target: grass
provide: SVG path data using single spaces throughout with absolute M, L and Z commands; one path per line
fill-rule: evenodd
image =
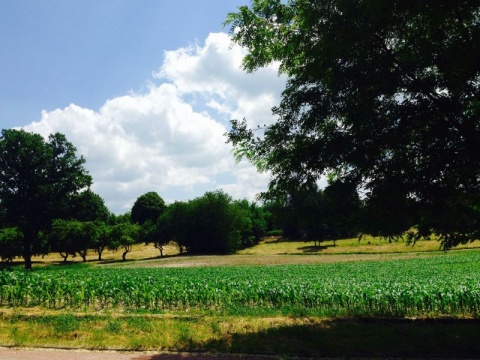
M 440 251 L 440 243 L 434 240 L 421 240 L 413 245 L 409 245 L 404 241 L 400 240 L 391 242 L 379 237 L 374 237 L 365 235 L 360 242 L 357 238 L 343 239 L 335 241 L 325 241 L 314 247 L 314 242 L 292 241 L 285 241 L 280 238 L 276 237 L 267 238 L 260 242 L 257 246 L 239 251 L 238 254 L 251 255 L 270 255 L 274 254 L 279 255 L 333 255 L 364 254 L 406 254 L 428 252 L 436 252 Z M 476 241 L 465 245 L 460 245 L 454 249 L 467 249 L 480 248 L 480 241 Z
M 179 254 L 177 247 L 172 245 L 164 247 L 164 257 L 160 258 L 159 251 L 151 245 L 136 244 L 127 256 L 127 261 L 121 261 L 121 252 L 105 251 L 102 257 L 103 261 L 98 261 L 98 255 L 91 250 L 87 257 L 87 264 L 94 265 L 122 267 L 185 267 L 253 265 L 308 264 L 354 261 L 386 260 L 417 257 L 428 257 L 442 254 L 437 241 L 431 240 L 418 241 L 414 246 L 408 245 L 403 241 L 393 242 L 377 237 L 365 236 L 361 242 L 356 238 L 322 242 L 319 246 L 314 246 L 313 242 L 293 241 L 284 241 L 278 237 L 266 238 L 254 247 L 242 250 L 233 255 L 221 256 L 188 256 Z M 82 259 L 78 256 L 74 258 L 69 257 L 67 263 L 63 263 L 63 258 L 58 254 L 52 253 L 45 256 L 36 256 L 32 259 L 35 267 L 51 265 L 69 265 L 82 263 Z M 456 247 L 453 251 L 480 248 L 480 240 Z M 0 267 L 20 267 L 23 263 L 21 259 L 17 259 L 11 264 L 0 264 Z
M 73 309 L 48 310 L 36 307 L 22 308 L 0 307 L 0 345 L 11 346 L 86 348 L 94 349 L 196 351 L 326 357 L 472 357 L 480 357 L 480 320 L 468 314 L 452 317 L 447 314 L 434 318 L 419 318 L 364 316 L 325 316 L 294 307 L 277 310 L 262 309 L 249 311 L 231 308 L 227 311 L 196 309 L 128 312 L 111 309 L 81 311 Z M 254 247 L 229 256 L 191 256 L 179 255 L 176 247 L 168 247 L 164 258 L 160 259 L 158 249 L 137 244 L 124 262 L 120 261 L 121 253 L 105 252 L 104 261 L 99 262 L 95 253 L 90 254 L 86 265 L 81 264 L 81 258 L 71 259 L 66 267 L 62 266 L 62 258 L 56 254 L 35 258 L 34 269 L 41 266 L 50 272 L 58 268 L 109 267 L 130 268 L 236 266 L 339 263 L 344 262 L 381 262 L 412 259 L 461 257 L 472 251 L 463 249 L 479 248 L 480 242 L 475 242 L 446 254 L 440 251 L 437 241 L 421 241 L 412 247 L 400 241 L 392 243 L 378 238 L 350 239 L 322 243 L 317 248 L 311 243 L 282 241 L 277 238 L 269 238 Z
M 116 350 L 136 350 L 205 351 L 217 353 L 271 354 L 310 357 L 343 357 L 347 356 L 364 357 L 456 357 L 471 357 L 480 354 L 480 323 L 471 319 L 370 319 L 270 317 L 266 318 L 235 316 L 224 316 L 208 315 L 191 317 L 115 315 L 55 314 L 40 314 L 33 315 L 2 314 L 0 325 L 0 343 L 5 346 L 24 346 L 103 349 Z

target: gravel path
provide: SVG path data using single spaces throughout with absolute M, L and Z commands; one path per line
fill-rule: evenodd
M 151 352 L 127 352 L 105 351 L 69 350 L 47 349 L 4 348 L 0 347 L 0 360 L 239 360 L 243 359 L 254 360 L 273 360 L 280 359 L 276 357 L 241 355 L 225 355 L 197 354 L 179 353 L 179 354 Z

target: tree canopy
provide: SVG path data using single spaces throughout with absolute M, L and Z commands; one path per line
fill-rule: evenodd
M 95 221 L 108 222 L 110 214 L 109 210 L 106 206 L 102 197 L 92 191 L 92 190 L 88 189 L 77 194 L 71 198 L 70 203 L 71 212 L 70 217 L 82 221 Z
M 181 249 L 194 254 L 229 254 L 246 247 L 256 244 L 265 233 L 266 227 L 265 215 L 259 207 L 246 201 L 233 201 L 229 195 L 219 189 L 218 191 L 208 192 L 201 196 L 187 202 L 176 202 L 168 206 L 166 210 L 157 221 L 154 234 L 159 245 L 167 243 L 171 240 L 175 241 Z
M 77 157 L 75 147 L 61 134 L 57 133 L 49 136 L 48 142 L 40 135 L 26 132 L 21 130 L 10 129 L 2 131 L 0 139 L 0 202 L 3 208 L 5 226 L 14 227 L 23 233 L 21 248 L 26 270 L 31 268 L 31 254 L 42 252 L 39 232 L 50 227 L 52 219 L 64 217 L 67 212 L 68 203 L 77 193 L 91 185 L 92 179 L 83 166 L 85 161 L 83 157 Z
M 147 221 L 156 222 L 160 215 L 162 214 L 166 207 L 164 200 L 155 192 L 149 192 L 138 197 L 133 206 L 131 212 L 131 218 L 132 222 L 142 225 Z
M 277 121 L 257 133 L 243 120 L 233 120 L 228 139 L 236 148 L 238 157 L 248 157 L 261 170 L 271 170 L 270 195 L 289 191 L 316 182 L 323 175 L 328 175 L 332 181 L 354 186 L 364 198 L 365 209 L 371 214 L 387 210 L 386 216 L 368 226 L 383 236 L 399 236 L 412 226 L 417 228 L 416 236 L 427 236 L 433 232 L 440 236 L 444 249 L 480 237 L 480 8 L 477 0 L 393 1 L 373 0 L 348 1 L 338 0 L 253 0 L 251 7 L 243 6 L 227 17 L 233 41 L 249 50 L 242 63 L 248 72 L 275 62 L 280 63 L 280 71 L 288 75 L 288 80 L 279 105 L 273 109 Z

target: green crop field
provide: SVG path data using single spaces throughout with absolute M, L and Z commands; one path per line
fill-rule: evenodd
M 480 313 L 480 251 L 460 251 L 419 259 L 303 265 L 211 267 L 185 268 L 151 268 L 49 267 L 32 272 L 18 271 L 1 271 L 0 276 L 0 305 L 4 307 L 38 307 L 48 309 L 75 309 L 83 311 L 109 309 L 131 312 L 147 311 L 154 312 L 194 310 L 203 311 L 221 311 L 225 313 L 276 313 L 285 315 L 306 314 L 322 316 L 389 316 L 402 317 L 411 316 L 434 317 L 443 315 L 477 317 Z
M 144 261 L 39 266 L 30 272 L 15 267 L 0 272 L 0 345 L 134 350 L 202 351 L 328 357 L 343 357 L 348 354 L 360 357 L 477 357 L 480 351 L 480 251 L 475 249 L 446 252 L 411 253 L 407 256 L 363 255 L 273 255 L 268 260 L 269 265 L 251 265 L 259 255 L 233 255 L 220 262 L 218 257 L 172 257 L 165 259 L 149 259 Z M 320 263 L 299 263 L 316 258 Z M 212 262 L 223 263 L 229 266 L 211 266 Z M 283 263 L 286 257 L 298 263 Z

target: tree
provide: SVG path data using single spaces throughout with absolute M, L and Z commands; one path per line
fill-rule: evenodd
M 112 227 L 111 225 L 101 222 L 93 222 L 96 227 L 96 235 L 93 240 L 93 247 L 95 251 L 98 255 L 98 260 L 101 261 L 102 257 L 103 251 L 110 246 L 110 243 L 112 239 L 111 235 Z
M 109 244 L 109 248 L 116 251 L 120 248 L 123 248 L 122 259 L 124 262 L 128 253 L 132 251 L 132 246 L 138 242 L 139 231 L 140 229 L 139 225 L 128 222 L 123 222 L 113 226 L 110 233 L 111 239 Z
M 211 192 L 207 192 L 202 196 L 191 201 L 191 208 L 192 212 L 190 217 L 191 225 L 194 230 L 193 235 L 189 244 L 189 251 L 193 253 L 220 254 L 226 254 L 233 253 L 240 248 L 240 244 L 241 214 L 233 204 L 230 196 L 222 191 L 215 191 Z
M 354 184 L 338 181 L 334 181 L 327 186 L 323 193 L 325 213 L 325 217 L 329 227 L 331 229 L 329 235 L 333 240 L 343 238 L 354 237 L 359 233 L 360 229 L 364 229 L 364 219 L 360 219 L 361 200 Z M 381 217 L 383 213 L 376 213 Z
M 243 61 L 246 71 L 253 71 L 274 61 L 280 62 L 280 71 L 289 76 L 281 102 L 273 111 L 278 120 L 256 135 L 245 120 L 233 120 L 228 139 L 235 146 L 238 158 L 246 157 L 255 163 L 259 169 L 271 171 L 272 177 L 266 197 L 304 187 L 316 182 L 323 175 L 329 175 L 335 181 L 352 184 L 364 197 L 366 209 L 389 209 L 389 220 L 372 223 L 373 230 L 390 237 L 398 237 L 411 226 L 417 226 L 416 237 L 437 233 L 444 249 L 480 238 L 480 40 L 480 7 L 477 0 L 437 1 L 372 0 L 354 1 L 332 0 L 253 0 L 251 7 L 243 6 L 235 13 L 229 14 L 226 23 L 231 26 L 233 41 L 249 50 Z
M 96 223 L 91 221 L 85 221 L 57 219 L 53 221 L 51 229 L 48 236 L 55 249 L 58 251 L 65 261 L 67 261 L 68 256 L 75 256 L 77 253 L 82 259 L 85 263 L 89 249 L 97 245 L 101 230 L 100 223 Z M 101 251 L 99 257 L 101 261 Z
M 170 240 L 162 227 L 163 227 L 163 222 L 159 222 L 159 219 L 166 209 L 166 205 L 163 199 L 155 192 L 149 192 L 136 199 L 131 211 L 131 220 L 132 222 L 141 226 L 139 235 L 141 240 L 147 244 L 153 243 L 155 248 L 157 248 L 160 252 L 161 258 L 163 255 L 163 246 L 167 244 Z
M 166 207 L 164 200 L 155 192 L 149 192 L 137 198 L 134 204 L 131 211 L 131 218 L 132 222 L 137 224 L 142 225 L 147 221 L 156 222 L 160 215 L 162 214 Z
M 16 228 L 12 228 L 8 228 L 0 229 L 0 258 L 4 261 L 10 262 L 16 257 L 22 255 L 22 249 L 21 245 L 23 241 L 23 233 Z
M 52 250 L 58 252 L 65 262 L 66 262 L 69 256 L 75 257 L 77 249 L 76 239 L 72 233 L 72 227 L 76 226 L 79 222 L 75 221 L 61 219 L 55 219 L 52 223 L 51 229 L 47 234 L 48 241 L 50 244 Z
M 325 206 L 324 193 L 314 184 L 307 188 L 293 190 L 284 196 L 276 198 L 279 206 L 277 210 L 277 216 L 282 228 L 283 237 L 287 239 L 296 240 L 314 241 L 315 246 L 320 242 L 328 238 L 333 238 L 331 226 L 327 220 L 327 210 Z
M 230 196 L 222 191 L 206 192 L 204 195 L 188 202 L 176 202 L 168 207 L 165 213 L 160 218 L 163 228 L 166 228 L 171 237 L 178 244 L 181 249 L 186 248 L 190 253 L 201 254 L 226 254 L 233 253 L 241 247 L 242 216 L 242 212 L 240 208 L 234 204 Z
M 48 229 L 53 219 L 64 217 L 69 200 L 76 194 L 91 185 L 92 180 L 83 166 L 85 162 L 84 157 L 77 157 L 75 147 L 67 141 L 64 135 L 57 133 L 49 136 L 47 141 L 40 135 L 18 130 L 3 130 L 0 139 L 0 200 L 5 212 L 5 221 L 8 227 L 16 227 L 23 233 L 22 252 L 26 269 L 31 269 L 31 258 L 33 254 L 42 252 L 41 245 L 38 235 L 41 230 Z
M 71 217 L 78 220 L 83 221 L 100 221 L 105 223 L 109 220 L 110 213 L 104 202 L 103 198 L 89 189 L 86 190 L 74 195 L 70 201 L 71 213 Z
M 163 257 L 164 246 L 168 244 L 171 240 L 170 230 L 170 224 L 166 221 L 166 217 L 160 216 L 155 223 L 150 220 L 148 220 L 140 227 L 139 232 L 140 241 L 145 243 L 146 245 L 153 244 L 154 248 L 158 249 L 160 252 L 160 257 Z
M 167 207 L 166 211 L 160 216 L 157 223 L 160 228 L 167 237 L 176 242 L 181 253 L 185 250 L 187 250 L 195 237 L 195 228 L 192 226 L 193 210 L 191 202 L 183 202 L 177 201 Z
M 240 227 L 241 243 L 240 248 L 245 248 L 253 246 L 257 244 L 265 234 L 267 226 L 266 220 L 266 216 L 262 208 L 253 202 L 249 203 L 247 199 L 233 201 L 233 206 L 237 208 L 238 214 L 241 220 L 240 223 Z

